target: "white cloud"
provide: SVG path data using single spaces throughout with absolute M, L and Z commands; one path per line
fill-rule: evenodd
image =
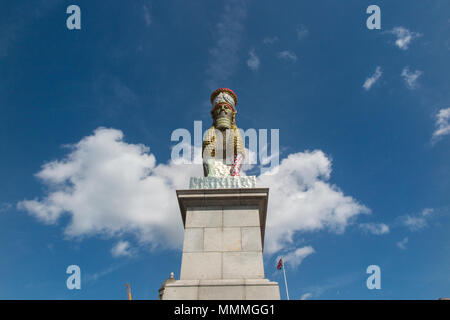
M 125 234 L 134 235 L 140 246 L 179 248 L 182 242 L 183 232 L 175 190 L 188 188 L 189 176 L 203 176 L 201 164 L 183 164 L 170 161 L 166 164 L 157 164 L 155 157 L 146 146 L 139 144 L 131 144 L 124 141 L 122 132 L 114 129 L 98 128 L 93 134 L 70 146 L 68 155 L 63 159 L 44 164 L 36 175 L 46 187 L 46 195 L 41 199 L 25 200 L 18 203 L 18 208 L 26 211 L 40 221 L 49 224 L 56 224 L 62 216 L 68 217 L 64 232 L 68 238 L 100 235 L 112 238 L 121 237 Z M 342 192 L 338 187 L 327 182 L 331 174 L 331 161 L 320 151 L 294 153 L 282 160 L 280 165 L 264 175 L 258 177 L 258 187 L 269 186 L 270 192 L 265 245 L 267 253 L 273 253 L 287 247 L 292 247 L 293 237 L 298 232 L 329 230 L 339 233 L 343 231 L 359 214 L 369 212 L 367 208 Z
M 12 205 L 9 203 L 5 203 L 7 202 L 0 204 L 0 213 L 3 212 L 5 212 L 12 208 Z
M 71 146 L 70 154 L 64 159 L 45 164 L 36 176 L 49 188 L 48 194 L 41 200 L 26 200 L 19 203 L 17 207 L 27 211 L 42 222 L 52 224 L 57 222 L 62 215 L 67 215 L 70 219 L 65 229 L 66 237 L 76 237 L 103 234 L 111 237 L 126 233 L 135 234 L 139 242 L 153 246 L 176 247 L 180 245 L 183 233 L 175 192 L 175 188 L 186 188 L 188 184 L 188 176 L 202 176 L 201 165 L 176 164 L 172 162 L 157 165 L 155 158 L 146 146 L 138 144 L 129 144 L 123 141 L 123 134 L 120 130 L 99 128 L 90 136 L 84 138 L 76 144 Z
M 292 154 L 282 160 L 280 165 L 267 173 L 258 177 L 258 185 L 270 188 L 265 248 L 266 252 L 273 253 L 292 243 L 294 234 L 298 232 L 315 231 L 326 229 L 339 233 L 344 232 L 347 225 L 360 214 L 370 212 L 370 210 L 349 196 L 345 196 L 337 186 L 327 183 L 331 174 L 331 162 L 322 151 L 310 151 Z
M 403 250 L 406 250 L 406 244 L 408 243 L 408 239 L 406 236 L 405 238 L 398 242 L 397 243 L 397 247 Z
M 433 141 L 435 141 L 439 138 L 446 135 L 450 134 L 450 108 L 446 108 L 448 109 L 441 109 L 437 115 L 436 118 L 436 129 L 433 134 Z
M 142 9 L 143 7 L 144 18 L 146 26 L 150 26 L 152 21 L 149 9 L 148 8 L 146 5 L 143 5 Z
M 358 226 L 362 229 L 366 231 L 376 235 L 380 235 L 388 233 L 390 232 L 389 226 L 383 223 L 362 223 Z
M 130 243 L 127 241 L 118 241 L 111 249 L 111 253 L 113 257 L 131 256 L 132 254 L 130 246 Z
M 304 38 L 309 34 L 309 30 L 304 26 L 303 25 L 296 29 L 297 33 L 297 39 L 300 40 Z
M 312 297 L 312 294 L 308 292 L 308 293 L 303 294 L 300 299 L 301 300 L 306 300 Z
M 379 66 L 377 66 L 374 74 L 366 79 L 363 85 L 363 87 L 367 92 L 377 81 L 382 75 L 381 67 Z
M 358 273 L 346 273 L 348 274 L 343 274 L 335 276 L 331 278 L 324 280 L 322 284 L 318 284 L 304 288 L 303 287 L 304 291 L 310 294 L 310 296 L 318 297 L 326 292 L 330 292 L 332 290 L 339 290 L 349 286 L 350 284 L 357 283 L 361 278 Z
M 120 263 L 122 264 L 112 265 L 105 269 L 101 271 L 97 272 L 93 274 L 87 274 L 86 277 L 86 281 L 89 282 L 94 282 L 101 278 L 102 278 L 116 271 L 126 265 L 124 264 L 126 263 Z
M 294 52 L 285 50 L 285 51 L 278 52 L 278 58 L 285 60 L 288 60 L 292 62 L 296 62 L 297 61 L 297 57 L 295 53 Z
M 295 269 L 296 268 L 301 264 L 304 259 L 305 258 L 311 254 L 315 253 L 315 250 L 310 246 L 304 246 L 306 247 L 299 248 L 290 252 L 283 256 L 283 261 L 288 264 L 293 268 Z M 279 258 L 278 256 L 277 261 L 279 261 L 280 257 Z
M 416 216 L 410 216 L 408 215 L 404 217 L 404 225 L 408 227 L 411 231 L 415 231 L 424 228 L 427 224 L 425 218 Z
M 260 59 L 259 58 L 255 53 L 254 49 L 251 49 L 249 53 L 249 59 L 247 60 L 247 64 L 249 68 L 253 71 L 256 71 L 259 67 L 260 63 Z
M 267 37 L 263 39 L 263 43 L 267 45 L 270 45 L 276 42 L 277 40 L 278 42 L 278 37 L 274 36 L 275 37 Z
M 30 7 L 28 3 L 14 2 L 14 6 L 8 7 L 8 15 L 3 16 L 0 22 L 0 59 L 10 55 L 16 46 L 23 38 L 37 21 L 42 21 L 50 14 L 61 7 L 61 0 L 47 0 L 42 2 L 37 6 Z
M 225 82 L 233 75 L 239 62 L 239 58 L 238 54 L 244 29 L 244 21 L 247 14 L 246 1 L 238 0 L 233 0 L 226 3 L 224 9 L 220 10 L 217 19 L 216 31 L 214 32 L 216 41 L 213 47 L 209 50 L 210 56 L 209 63 L 206 71 L 208 78 L 207 83 L 211 90 L 220 87 L 225 86 Z
M 432 208 L 426 208 L 422 210 L 421 215 L 425 217 L 431 215 L 434 211 L 434 209 Z
M 414 89 L 417 88 L 418 84 L 417 83 L 418 78 L 421 76 L 422 72 L 419 70 L 412 72 L 409 69 L 409 67 L 405 67 L 402 71 L 401 75 L 404 79 L 408 88 L 410 89 Z
M 417 231 L 426 227 L 428 223 L 427 224 L 427 219 L 430 217 L 434 210 L 431 208 L 424 208 L 421 213 L 414 215 L 407 215 L 400 217 L 400 220 L 404 226 L 408 227 L 411 231 Z
M 114 116 L 126 109 L 128 113 L 129 108 L 135 107 L 141 104 L 139 97 L 130 86 L 129 86 L 120 78 L 114 75 L 106 73 L 102 73 L 94 80 L 93 87 L 96 106 L 101 109 L 104 115 Z
M 395 27 L 391 30 L 390 30 L 386 32 L 395 35 L 397 39 L 396 38 L 395 44 L 397 47 L 403 50 L 407 50 L 412 40 L 421 36 L 421 34 L 419 33 L 412 32 L 405 28 L 400 26 L 396 27 Z

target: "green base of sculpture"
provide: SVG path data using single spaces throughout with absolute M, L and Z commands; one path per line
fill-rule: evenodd
M 229 188 L 233 189 L 238 188 L 256 188 L 256 176 L 236 176 L 238 177 L 230 176 L 225 177 L 191 177 L 189 189 L 224 189 Z

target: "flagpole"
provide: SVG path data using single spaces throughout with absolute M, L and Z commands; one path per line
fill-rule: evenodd
M 286 277 L 285 268 L 284 263 L 285 265 L 283 258 L 282 259 L 282 265 L 284 277 L 286 291 L 287 299 L 290 300 L 288 290 L 287 281 Z

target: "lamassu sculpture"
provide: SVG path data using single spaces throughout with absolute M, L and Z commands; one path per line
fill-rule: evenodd
M 238 176 L 243 162 L 245 158 L 245 151 L 244 146 L 240 132 L 236 125 L 236 114 L 237 96 L 231 89 L 225 88 L 219 88 L 212 93 L 211 98 L 212 107 L 211 114 L 214 122 L 205 135 L 202 148 L 204 177 L 215 177 Z

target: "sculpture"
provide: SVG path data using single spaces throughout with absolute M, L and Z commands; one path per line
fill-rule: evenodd
M 211 98 L 212 107 L 211 114 L 214 122 L 205 135 L 202 147 L 203 163 L 204 175 L 208 177 L 216 177 L 239 176 L 240 170 L 245 157 L 245 153 L 244 146 L 240 132 L 236 125 L 235 119 L 236 115 L 237 96 L 231 89 L 225 88 L 219 88 L 212 93 Z

